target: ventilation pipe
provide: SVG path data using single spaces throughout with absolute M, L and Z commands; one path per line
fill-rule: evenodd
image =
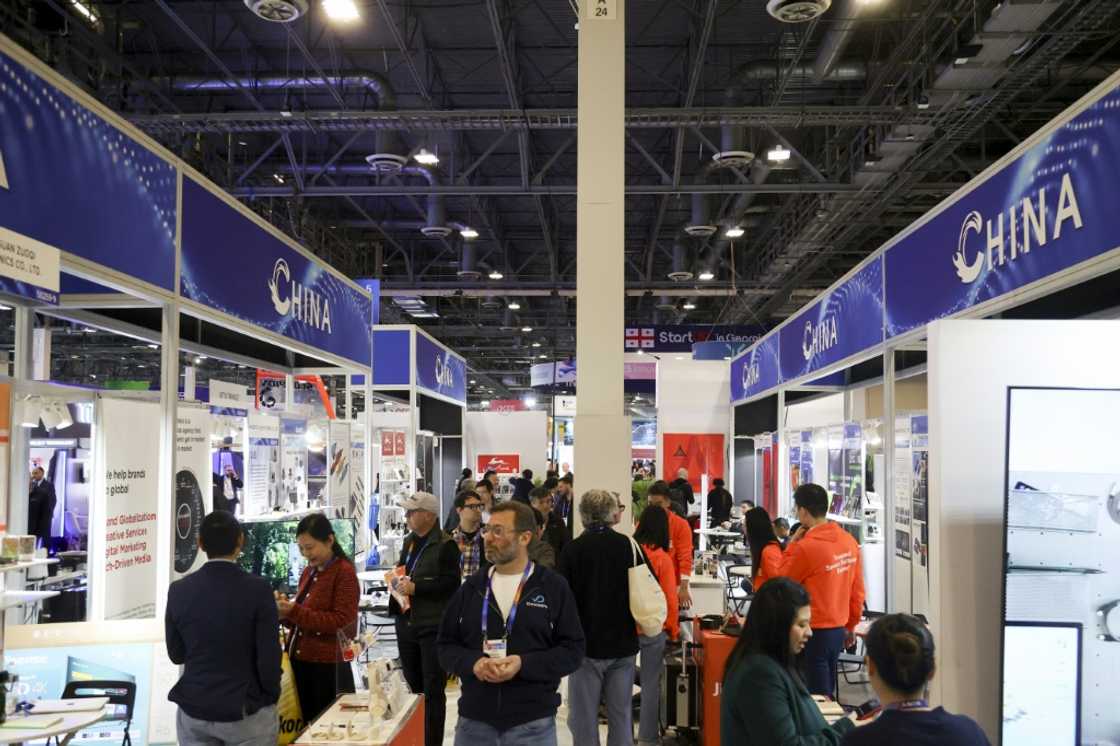
M 701 238 L 710 236 L 716 232 L 717 228 L 710 220 L 709 204 L 704 193 L 693 193 L 691 197 L 691 220 L 684 228 L 684 232 L 689 236 Z M 706 169 L 699 179 L 706 179 Z
M 819 50 L 813 65 L 812 80 L 816 83 L 822 83 L 837 66 L 841 56 L 849 44 L 855 32 L 858 12 L 857 3 L 853 0 L 835 0 L 830 18 L 832 24 L 821 40 Z
M 675 301 L 670 297 L 666 296 L 658 296 L 656 304 L 656 309 L 662 311 L 675 312 L 677 308 Z
M 678 239 L 674 243 L 672 251 L 672 269 L 668 276 L 669 279 L 675 282 L 686 282 L 693 279 L 694 275 L 690 266 L 689 253 L 688 248 L 682 240 Z M 712 226 L 714 232 L 715 227 Z
M 451 235 L 453 228 L 447 221 L 443 194 L 429 194 L 427 204 L 427 219 L 425 224 L 419 229 L 426 238 L 443 239 Z M 409 166 L 402 169 L 402 173 L 420 176 L 426 180 L 431 187 L 439 186 L 439 175 L 427 168 L 416 166 Z
M 460 266 L 457 275 L 459 279 L 469 281 L 480 280 L 481 274 L 476 265 L 476 254 L 475 243 L 468 241 L 462 241 L 461 248 Z

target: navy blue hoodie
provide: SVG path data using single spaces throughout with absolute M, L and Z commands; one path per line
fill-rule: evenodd
M 448 604 L 437 638 L 438 657 L 441 667 L 461 679 L 460 717 L 488 724 L 500 732 L 536 720 L 555 716 L 560 702 L 558 691 L 560 680 L 578 669 L 584 656 L 585 641 L 575 600 L 567 583 L 559 574 L 537 565 L 522 591 L 506 654 L 521 656 L 521 671 L 511 680 L 497 685 L 480 681 L 473 674 L 474 664 L 484 656 L 481 614 L 488 578 L 486 571 L 480 571 L 467 579 Z M 505 619 L 491 595 L 488 622 L 490 640 L 504 635 Z

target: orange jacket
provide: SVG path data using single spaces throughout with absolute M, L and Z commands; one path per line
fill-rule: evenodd
M 861 618 L 865 594 L 859 545 L 851 535 L 834 522 L 813 527 L 801 540 L 789 544 L 777 573 L 804 585 L 811 598 L 811 626 L 816 629 L 844 627 L 851 632 Z
M 687 520 L 678 515 L 670 509 L 666 509 L 669 519 L 670 547 L 669 553 L 674 565 L 675 579 L 678 585 L 682 577 L 687 577 L 691 575 L 693 563 L 693 548 L 691 527 Z
M 754 578 L 752 585 L 756 592 L 768 580 L 778 576 L 783 558 L 781 545 L 775 542 L 766 545 L 761 552 L 760 565 Z
M 679 634 L 679 616 L 678 593 L 674 563 L 667 552 L 658 547 L 651 545 L 642 545 L 643 550 L 666 598 L 667 606 L 667 613 L 664 629 L 668 634 L 669 639 L 676 640 Z

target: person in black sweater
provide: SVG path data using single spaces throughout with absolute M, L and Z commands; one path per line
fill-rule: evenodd
M 560 556 L 570 537 L 567 527 L 561 519 L 556 515 L 553 509 L 553 494 L 551 490 L 543 486 L 530 491 L 530 503 L 532 508 L 539 511 L 544 518 L 544 531 L 542 540 L 550 544 L 556 557 Z
M 926 688 L 935 671 L 933 637 L 923 623 L 915 617 L 902 614 L 891 614 L 879 618 L 870 628 L 866 640 L 869 679 L 882 704 L 883 712 L 874 723 L 850 732 L 844 738 L 841 746 L 893 746 L 900 743 L 909 746 L 990 746 L 988 739 L 977 723 L 965 716 L 950 714 L 941 707 L 931 708 L 925 696 Z
M 278 742 L 279 720 L 276 705 L 281 691 L 281 650 L 279 642 L 279 617 L 272 590 L 265 579 L 248 574 L 235 563 L 244 543 L 244 535 L 236 517 L 225 511 L 213 511 L 202 520 L 198 543 L 210 560 L 197 571 L 169 585 L 165 619 L 166 646 L 170 662 L 184 666 L 183 673 L 167 697 L 179 706 L 176 724 L 179 744 L 236 743 L 248 746 L 270 746 Z
M 709 525 L 712 529 L 730 521 L 733 503 L 732 494 L 726 489 L 724 480 L 718 478 L 713 481 L 713 489 L 708 492 L 707 503 L 709 514 Z
M 695 501 L 694 491 L 689 480 L 689 474 L 687 470 L 683 468 L 678 471 L 678 478 L 669 484 L 669 488 L 676 493 L 673 502 L 679 502 L 686 515 L 689 511 L 690 507 Z
M 530 500 L 529 496 L 531 491 L 534 487 L 532 470 L 524 469 L 520 477 L 511 478 L 510 482 L 514 489 L 511 499 L 528 505 Z
M 637 628 L 629 606 L 629 569 L 634 563 L 633 545 L 628 537 L 611 529 L 618 521 L 622 506 L 611 491 L 593 489 L 581 495 L 579 508 L 585 531 L 581 536 L 568 544 L 559 558 L 558 569 L 571 587 L 586 636 L 586 656 L 580 668 L 569 676 L 569 727 L 574 744 L 598 744 L 598 709 L 600 700 L 605 697 L 608 719 L 608 743 L 612 746 L 631 744 L 633 737 L 631 703 L 635 672 L 635 659 L 639 649 Z

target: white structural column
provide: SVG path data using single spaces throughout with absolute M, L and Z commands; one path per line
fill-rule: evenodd
M 624 376 L 623 330 L 625 309 L 624 260 L 624 206 L 625 0 L 581 0 L 578 55 L 577 204 L 577 402 L 574 462 L 576 496 L 596 487 L 618 492 L 626 509 L 621 527 L 629 532 L 632 522 L 629 482 L 630 444 L 630 418 L 624 414 L 623 380 Z M 574 520 L 577 532 L 583 527 L 577 509 Z
M 176 514 L 176 467 L 177 417 L 180 346 L 180 316 L 177 302 L 169 301 L 162 308 L 160 376 L 160 403 L 161 433 L 159 455 L 159 485 L 158 504 L 163 507 L 157 511 L 156 572 L 157 582 L 156 595 L 156 619 L 162 619 L 166 605 L 167 590 L 173 574 L 173 550 L 176 527 L 174 518 Z M 188 383 L 193 396 L 193 378 Z

